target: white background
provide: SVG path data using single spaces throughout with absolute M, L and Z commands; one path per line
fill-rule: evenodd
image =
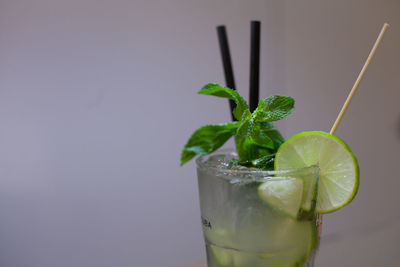
M 0 0 L 0 267 L 107 267 L 111 266 L 170 267 L 205 260 L 200 221 L 196 176 L 194 162 L 179 168 L 179 157 L 182 146 L 193 131 L 204 124 L 224 122 L 230 119 L 227 101 L 195 94 L 207 82 L 224 82 L 215 27 L 220 24 L 227 24 L 238 90 L 247 98 L 248 90 L 250 20 L 262 20 L 261 98 L 273 94 L 292 95 L 296 100 L 296 112 L 278 125 L 286 137 L 304 130 L 329 130 L 356 77 L 383 23 L 388 20 L 391 27 L 337 133 L 351 146 L 358 156 L 361 168 L 361 184 L 358 196 L 348 207 L 324 218 L 324 226 L 318 266 L 400 266 L 399 194 L 400 122 L 399 94 L 400 44 L 400 3 L 394 0 L 310 1 L 173 0 L 169 1 L 119 0 Z

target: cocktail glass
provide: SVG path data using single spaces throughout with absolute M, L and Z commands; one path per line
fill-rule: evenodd
M 214 154 L 197 158 L 197 166 L 200 202 L 202 224 L 206 247 L 208 267 L 220 266 L 239 267 L 261 267 L 274 266 L 279 267 L 314 266 L 314 259 L 319 242 L 318 228 L 320 223 L 319 217 L 315 212 L 315 207 L 319 172 L 319 168 L 315 166 L 295 170 L 273 171 L 263 171 L 241 167 L 230 168 L 229 160 L 236 157 L 234 153 L 226 151 L 222 154 Z M 306 187 L 314 187 L 307 191 L 313 193 L 304 194 L 303 198 L 311 197 L 308 211 L 301 211 L 295 216 L 290 215 L 278 206 L 265 202 L 260 195 L 259 189 L 261 184 L 268 183 L 273 187 L 297 180 Z M 286 203 L 284 198 L 281 203 Z

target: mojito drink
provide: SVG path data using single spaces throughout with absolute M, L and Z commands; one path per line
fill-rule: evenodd
M 294 110 L 294 101 L 291 97 L 275 95 L 259 101 L 257 108 L 251 113 L 245 100 L 235 91 L 217 84 L 208 84 L 200 90 L 198 94 L 229 98 L 237 104 L 233 112 L 236 121 L 220 124 L 206 125 L 196 130 L 189 139 L 182 150 L 181 159 L 182 165 L 199 155 L 197 162 L 201 215 L 209 267 L 259 267 L 277 266 L 275 267 L 313 266 L 314 259 L 319 241 L 320 214 L 331 213 L 342 208 L 350 203 L 357 193 L 359 185 L 359 168 L 357 159 L 351 149 L 344 141 L 333 135 L 325 132 L 313 131 L 299 133 L 285 140 L 273 123 L 288 116 Z M 237 150 L 233 153 L 212 154 L 234 135 Z
M 316 189 L 319 171 L 317 166 L 291 171 L 261 171 L 238 166 L 232 166 L 231 160 L 235 155 L 231 153 L 223 155 L 215 155 L 198 158 L 197 164 L 202 224 L 205 239 L 208 263 L 208 267 L 221 266 L 239 267 L 278 266 L 282 267 L 303 266 L 313 266 L 313 260 L 318 244 L 318 217 L 315 213 Z M 289 199 L 279 199 L 279 196 L 284 197 Z

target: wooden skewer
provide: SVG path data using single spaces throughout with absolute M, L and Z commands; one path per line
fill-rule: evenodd
M 383 39 L 385 33 L 389 27 L 389 23 L 384 23 L 384 24 L 376 41 L 367 59 L 356 80 L 338 116 L 330 131 L 330 134 L 334 135 L 335 132 L 337 128 L 343 117 L 343 116 L 347 109 L 360 84 L 361 80 L 363 79 L 364 75 L 374 56 L 377 50 Z

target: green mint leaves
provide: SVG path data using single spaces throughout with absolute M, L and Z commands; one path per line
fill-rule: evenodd
M 197 155 L 206 155 L 212 153 L 220 147 L 234 135 L 240 123 L 238 122 L 229 122 L 229 123 L 213 125 L 207 125 L 202 127 L 195 131 L 186 144 L 182 152 L 181 157 L 181 165 L 182 165 Z
M 252 162 L 257 159 L 271 154 L 275 154 L 280 145 L 284 142 L 284 138 L 273 124 L 269 122 L 252 121 L 251 118 L 249 123 L 244 122 L 239 128 L 236 135 L 236 142 L 237 152 L 241 161 L 244 162 Z M 246 130 L 241 128 L 247 128 Z
M 290 97 L 284 96 L 274 95 L 262 100 L 260 100 L 257 108 L 254 112 L 254 117 L 259 121 L 270 122 L 280 120 L 290 114 L 294 109 L 294 100 Z
M 216 84 L 211 83 L 206 85 L 197 93 L 199 94 L 208 95 L 212 95 L 220 97 L 227 98 L 232 100 L 236 103 L 236 107 L 233 111 L 233 113 L 235 117 L 238 121 L 242 120 L 244 117 L 249 116 L 251 115 L 246 100 L 242 97 L 235 91 L 226 87 L 220 86 L 222 85 Z
M 273 167 L 274 156 L 278 148 L 284 141 L 282 136 L 272 122 L 282 119 L 291 113 L 294 109 L 294 101 L 291 97 L 275 95 L 260 101 L 256 110 L 252 114 L 244 98 L 239 95 L 236 91 L 220 85 L 210 83 L 203 87 L 198 93 L 205 95 L 212 95 L 225 98 L 232 99 L 236 104 L 233 114 L 238 121 L 222 124 L 204 126 L 198 129 L 190 138 L 184 147 L 181 156 L 181 166 L 197 155 L 204 155 L 212 153 L 220 147 L 235 134 L 236 140 L 236 146 L 239 157 L 238 164 L 246 166 L 251 166 L 263 169 L 269 169 Z
M 241 160 L 244 161 L 251 162 L 262 157 L 275 153 L 284 140 L 280 133 L 271 122 L 282 119 L 291 113 L 294 109 L 294 101 L 291 97 L 274 95 L 262 100 L 260 100 L 257 108 L 250 116 L 241 121 L 241 124 L 237 130 L 236 139 L 236 143 L 237 151 Z

